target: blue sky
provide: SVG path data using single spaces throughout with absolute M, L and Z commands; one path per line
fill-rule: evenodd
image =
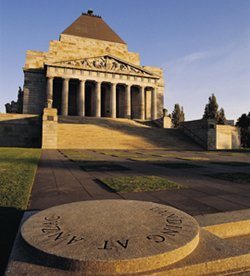
M 95 13 L 101 15 L 104 19 L 127 43 L 130 51 L 139 52 L 142 65 L 151 65 L 163 68 L 165 83 L 165 107 L 172 112 L 175 102 L 183 105 L 187 120 L 198 119 L 202 117 L 205 105 L 212 92 L 216 95 L 220 107 L 224 107 L 227 119 L 236 119 L 243 113 L 250 112 L 250 0 L 128 0 L 124 1 L 118 0 L 62 0 L 0 0 L 0 111 L 5 112 L 4 104 L 12 100 L 16 100 L 18 87 L 23 85 L 23 75 L 22 68 L 25 62 L 25 51 L 29 49 L 43 51 L 48 51 L 49 40 L 55 40 L 59 38 L 59 34 L 81 14 L 89 9 L 93 9 Z

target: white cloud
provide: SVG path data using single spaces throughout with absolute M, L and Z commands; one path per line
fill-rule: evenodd
M 179 60 L 180 64 L 182 62 L 190 64 L 197 61 L 204 59 L 205 59 L 211 56 L 211 52 L 207 51 L 201 51 L 199 52 L 195 52 L 190 54 L 186 56 L 185 56 Z

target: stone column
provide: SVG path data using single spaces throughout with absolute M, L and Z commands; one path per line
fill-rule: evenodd
M 111 83 L 110 88 L 111 89 L 110 92 L 111 93 L 110 96 L 110 112 L 111 118 L 116 118 L 116 83 Z
M 55 78 L 51 77 L 48 77 L 47 80 L 46 95 L 46 107 L 48 108 L 52 108 L 53 100 L 53 79 Z
M 85 116 L 85 80 L 79 80 L 78 94 L 77 97 L 77 112 L 78 116 Z
M 144 120 L 145 120 L 145 89 L 142 85 L 140 88 L 139 86 L 139 119 Z
M 57 109 L 53 108 L 44 108 L 44 111 L 42 119 L 42 148 L 45 149 L 57 149 L 57 132 L 58 122 Z
M 101 117 L 101 82 L 96 82 L 95 87 L 95 101 L 94 116 L 97 117 Z
M 125 105 L 124 103 L 125 113 L 124 111 L 125 118 L 126 118 L 130 119 L 131 117 L 131 85 L 127 84 L 129 85 L 126 85 L 125 90 Z
M 151 100 L 151 119 L 153 120 L 157 119 L 157 92 L 156 88 L 152 88 L 151 97 L 152 97 Z
M 63 79 L 62 92 L 62 98 L 61 111 L 62 115 L 67 116 L 68 114 L 68 102 L 69 86 L 69 79 Z

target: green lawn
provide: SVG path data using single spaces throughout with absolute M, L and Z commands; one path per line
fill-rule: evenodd
M 126 176 L 124 177 L 116 177 L 101 179 L 102 182 L 117 192 L 125 193 L 126 192 L 140 192 L 151 191 L 168 190 L 184 188 L 182 186 L 165 178 L 154 176 Z
M 0 226 L 0 237 L 1 235 L 0 244 L 0 275 L 4 274 L 4 272 L 18 228 L 24 211 L 27 207 L 29 198 L 38 161 L 40 157 L 40 149 L 8 148 L 0 148 Z
M 32 186 L 33 181 L 37 166 L 38 161 L 40 157 L 40 149 L 8 148 L 0 148 L 0 207 L 11 207 L 22 210 L 25 210 L 27 206 Z
M 228 181 L 230 181 L 242 184 L 246 184 L 250 183 L 250 175 L 249 173 L 245 173 L 238 172 L 234 173 L 223 173 L 209 174 L 205 176 L 207 176 L 223 180 Z

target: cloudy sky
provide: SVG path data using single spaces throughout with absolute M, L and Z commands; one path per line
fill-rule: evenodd
M 184 108 L 187 120 L 197 119 L 201 118 L 209 96 L 213 93 L 217 96 L 219 106 L 224 108 L 228 119 L 236 119 L 243 113 L 250 112 L 250 0 L 125 0 L 62 0 L 0 0 L 0 111 L 4 112 L 4 104 L 12 100 L 16 100 L 18 87 L 23 85 L 23 75 L 22 68 L 25 62 L 25 51 L 29 49 L 43 51 L 48 51 L 49 40 L 57 40 L 61 32 L 77 18 L 81 13 L 91 9 L 102 17 L 127 43 L 130 51 L 139 52 L 142 65 L 149 65 L 162 67 L 164 71 L 165 87 L 165 107 L 171 112 L 175 103 L 181 104 Z

